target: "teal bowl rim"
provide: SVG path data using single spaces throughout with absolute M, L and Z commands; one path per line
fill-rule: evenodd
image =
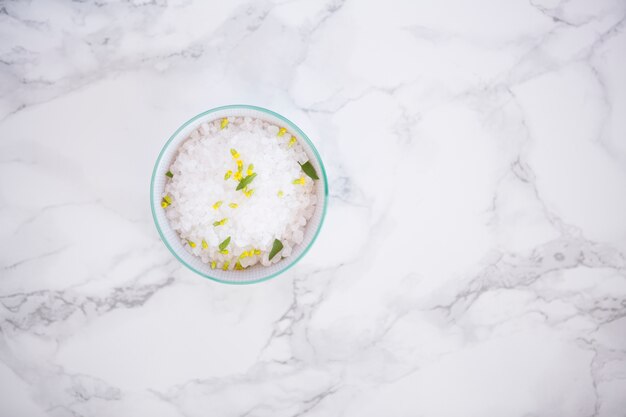
M 205 111 L 193 117 L 179 127 L 170 137 L 161 149 L 154 166 L 151 178 L 150 191 L 150 201 L 152 217 L 162 242 L 179 262 L 194 272 L 204 277 L 220 283 L 236 285 L 244 285 L 253 284 L 269 280 L 285 272 L 293 267 L 309 250 L 315 242 L 322 228 L 326 215 L 328 200 L 328 182 L 325 168 L 320 155 L 312 142 L 309 138 L 295 123 L 283 116 L 271 110 L 258 106 L 242 104 L 233 104 L 218 107 Z M 170 245 L 165 237 L 157 219 L 155 210 L 154 191 L 154 186 L 157 169 L 160 164 L 163 154 L 177 135 L 185 128 L 200 118 L 215 112 L 230 109 L 244 109 L 253 110 L 268 114 L 283 121 L 302 137 L 310 147 L 321 168 L 324 185 L 324 194 L 322 212 L 319 224 L 311 241 L 297 257 L 280 270 L 272 274 L 257 280 L 249 281 L 227 281 L 208 275 L 185 262 Z

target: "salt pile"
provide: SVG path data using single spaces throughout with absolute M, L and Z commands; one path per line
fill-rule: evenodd
M 286 128 L 277 126 L 262 120 L 248 117 L 236 117 L 203 123 L 183 142 L 167 174 L 169 178 L 166 184 L 161 204 L 172 227 L 179 235 L 186 249 L 212 267 L 225 270 L 244 269 L 258 263 L 267 266 L 289 256 L 295 245 L 302 243 L 306 224 L 314 213 L 316 201 L 314 182 L 317 175 L 302 147 Z

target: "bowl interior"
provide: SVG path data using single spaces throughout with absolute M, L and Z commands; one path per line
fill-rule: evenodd
M 190 269 L 203 276 L 220 282 L 238 284 L 244 284 L 262 281 L 278 275 L 291 267 L 305 254 L 313 243 L 319 232 L 325 214 L 328 190 L 326 174 L 320 157 L 310 140 L 296 125 L 282 116 L 269 110 L 254 106 L 242 105 L 232 105 L 216 108 L 199 114 L 181 126 L 171 137 L 163 148 L 156 162 L 151 181 L 151 204 L 153 216 L 160 235 L 164 243 L 177 259 Z M 309 157 L 310 161 L 318 172 L 319 180 L 315 181 L 317 200 L 315 211 L 305 228 L 304 239 L 302 243 L 294 247 L 291 255 L 270 266 L 266 267 L 259 264 L 240 271 L 225 271 L 218 269 L 214 270 L 186 250 L 181 242 L 177 232 L 172 229 L 160 204 L 167 178 L 165 174 L 176 156 L 179 147 L 187 138 L 201 123 L 225 117 L 244 117 L 246 116 L 261 119 L 286 128 L 290 134 L 294 135 Z

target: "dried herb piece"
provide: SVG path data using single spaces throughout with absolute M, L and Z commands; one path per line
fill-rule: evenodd
M 231 238 L 229 235 L 224 241 L 219 244 L 219 248 L 221 251 L 225 250 L 229 243 L 230 243 Z
M 238 191 L 242 189 L 248 185 L 253 181 L 257 174 L 255 173 L 252 174 L 247 176 L 242 179 L 241 180 L 238 185 L 236 189 Z
M 318 180 L 319 178 L 314 167 L 313 166 L 309 160 L 305 163 L 300 165 L 305 174 L 314 180 Z
M 272 260 L 275 255 L 283 249 L 283 245 L 281 241 L 277 239 L 275 239 L 273 243 L 272 249 L 271 249 L 269 257 L 269 260 Z

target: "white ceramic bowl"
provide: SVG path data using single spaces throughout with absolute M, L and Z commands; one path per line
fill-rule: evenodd
M 328 187 L 326 173 L 320 156 L 310 140 L 303 131 L 288 119 L 272 111 L 259 107 L 248 105 L 228 105 L 206 111 L 192 118 L 176 130 L 163 147 L 158 157 L 153 171 L 150 189 L 151 208 L 156 227 L 165 245 L 182 264 L 202 276 L 222 283 L 245 284 L 260 282 L 274 277 L 288 269 L 304 256 L 314 242 L 321 228 L 326 211 L 328 192 Z M 290 134 L 294 135 L 309 157 L 320 177 L 315 183 L 318 200 L 314 214 L 306 225 L 303 242 L 294 247 L 291 255 L 268 267 L 258 264 L 243 270 L 224 271 L 219 269 L 212 269 L 198 258 L 185 250 L 177 233 L 170 226 L 163 209 L 160 204 L 166 181 L 166 172 L 176 156 L 179 146 L 188 138 L 189 134 L 203 122 L 229 117 L 241 117 L 247 116 L 264 120 L 286 128 Z

